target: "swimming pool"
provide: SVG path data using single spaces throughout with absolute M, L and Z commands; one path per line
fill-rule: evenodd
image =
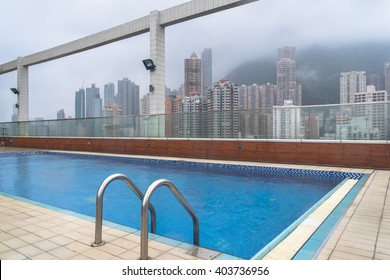
M 263 167 L 259 166 L 231 165 L 198 162 L 71 154 L 64 153 L 34 152 L 0 156 L 0 191 L 27 198 L 94 217 L 95 213 L 95 198 L 97 189 L 105 178 L 114 173 L 124 173 L 144 192 L 153 181 L 162 178 L 170 179 L 178 188 L 199 216 L 200 224 L 200 245 L 246 259 L 250 258 L 299 217 L 346 177 L 359 178 L 362 174 Z M 159 188 L 151 201 L 157 210 L 157 234 L 192 243 L 192 223 L 186 212 L 165 188 Z M 136 228 L 140 228 L 140 202 L 122 182 L 114 182 L 112 187 L 107 189 L 104 200 L 104 219 Z

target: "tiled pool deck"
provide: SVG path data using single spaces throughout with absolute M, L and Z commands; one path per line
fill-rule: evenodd
M 42 259 L 46 260 L 55 259 L 77 260 L 88 259 L 111 260 L 115 259 L 130 260 L 137 260 L 140 254 L 139 233 L 109 226 L 103 226 L 103 239 L 107 243 L 99 248 L 89 246 L 94 240 L 94 222 L 86 219 L 58 211 L 54 208 L 48 208 L 6 196 L 0 195 L 0 259 Z M 284 165 L 282 167 L 302 168 L 339 171 L 372 173 L 339 223 L 315 257 L 322 260 L 331 259 L 344 259 L 355 260 L 378 259 L 390 260 L 390 193 L 389 189 L 390 171 L 327 167 Z M 185 243 L 168 241 L 160 237 L 149 240 L 149 256 L 154 259 L 163 260 L 228 259 L 229 256 L 213 251 L 198 248 Z M 25 151 L 25 149 L 12 149 L 0 146 L 0 152 Z M 272 258 L 283 259 L 283 254 L 279 255 L 275 254 Z M 281 166 L 274 164 L 268 164 L 272 166 Z

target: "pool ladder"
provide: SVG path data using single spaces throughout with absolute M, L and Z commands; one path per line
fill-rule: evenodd
M 103 195 L 108 185 L 115 180 L 123 180 L 128 186 L 137 196 L 142 201 L 141 214 L 141 239 L 140 260 L 145 260 L 150 259 L 148 255 L 148 209 L 151 213 L 151 232 L 156 234 L 156 212 L 154 207 L 150 201 L 155 190 L 162 186 L 167 186 L 168 188 L 192 218 L 193 224 L 193 244 L 199 246 L 199 223 L 198 218 L 195 212 L 182 195 L 173 183 L 166 179 L 161 179 L 157 180 L 151 184 L 144 195 L 142 193 L 132 181 L 126 176 L 122 174 L 113 174 L 105 179 L 98 190 L 96 198 L 96 211 L 95 234 L 95 242 L 90 245 L 94 247 L 101 246 L 105 244 L 102 240 Z

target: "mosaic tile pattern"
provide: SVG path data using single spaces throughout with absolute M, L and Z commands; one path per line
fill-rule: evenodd
M 297 175 L 304 176 L 328 177 L 344 179 L 346 178 L 360 180 L 364 175 L 364 173 L 344 172 L 319 170 L 301 169 L 263 166 L 257 166 L 241 164 L 227 164 L 223 163 L 201 162 L 178 160 L 159 159 L 147 158 L 122 157 L 91 154 L 67 153 L 44 151 L 35 151 L 31 152 L 19 152 L 1 153 L 0 157 L 9 156 L 26 156 L 36 154 L 50 154 L 59 156 L 70 157 L 95 159 L 104 159 L 113 160 L 135 164 L 154 165 L 163 165 L 171 167 L 176 167 L 196 169 L 203 169 L 215 171 L 220 171 L 238 174 L 252 174 L 254 175 L 269 174 Z

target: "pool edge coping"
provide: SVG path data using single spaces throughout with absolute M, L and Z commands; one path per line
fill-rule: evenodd
M 357 195 L 372 173 L 362 173 L 363 175 L 345 194 L 330 212 L 327 216 L 316 228 L 310 236 L 303 241 L 296 252 L 288 259 L 291 260 L 304 260 L 313 259 L 318 253 L 324 244 L 328 239 L 330 235 Z M 330 198 L 351 179 L 346 178 L 330 191 L 320 200 L 315 204 L 294 222 L 251 258 L 251 260 L 272 260 L 270 259 L 264 258 L 282 242 L 292 234 L 303 222 L 309 218 L 311 214 L 324 204 Z M 317 235 L 320 231 L 320 240 L 314 240 L 313 237 Z M 332 223 L 328 225 L 329 219 L 332 219 Z M 307 244 L 310 244 L 310 249 L 307 248 Z M 326 229 L 323 228 L 325 224 Z

